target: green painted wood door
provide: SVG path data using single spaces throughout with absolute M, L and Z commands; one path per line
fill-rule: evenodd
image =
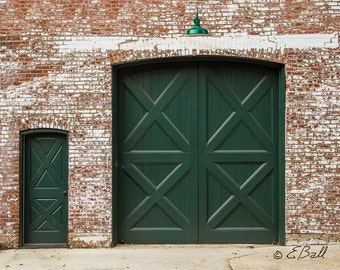
M 278 107 L 278 71 L 263 67 L 241 64 L 225 63 L 221 64 L 207 62 L 185 63 L 180 63 L 122 70 L 119 74 L 118 97 L 119 129 L 118 144 L 119 161 L 118 178 L 118 212 L 119 240 L 132 243 L 268 243 L 278 242 L 278 184 L 277 155 L 278 131 L 277 127 Z
M 67 138 L 65 134 L 53 133 L 38 133 L 25 135 L 24 164 L 24 190 L 23 245 L 49 245 L 58 246 L 67 244 L 68 201 L 67 197 L 68 185 L 68 153 Z

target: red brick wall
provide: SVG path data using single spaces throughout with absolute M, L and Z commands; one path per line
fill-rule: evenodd
M 111 64 L 146 58 L 197 55 L 217 55 L 247 57 L 280 62 L 286 66 L 286 232 L 287 242 L 302 241 L 339 241 L 340 221 L 339 140 L 340 112 L 340 59 L 339 55 L 340 3 L 336 1 L 266 1 L 262 0 L 246 1 L 242 0 L 222 1 L 176 1 L 56 0 L 0 0 L 0 87 L 0 243 L 0 247 L 18 247 L 19 241 L 19 131 L 35 128 L 59 128 L 69 130 L 69 237 L 71 246 L 109 246 L 111 239 L 111 192 Z M 201 25 L 209 30 L 210 37 L 185 37 L 184 32 L 193 25 L 194 11 L 197 6 L 200 10 Z

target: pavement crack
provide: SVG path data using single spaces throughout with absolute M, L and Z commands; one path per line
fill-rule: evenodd
M 17 250 L 14 250 L 14 251 L 13 255 L 12 253 L 10 257 L 9 255 L 6 261 L 5 261 L 3 265 L 4 265 L 4 268 L 2 270 L 10 269 L 11 265 L 11 263 L 15 261 L 15 259 L 17 256 Z M 9 252 L 11 251 L 6 251 Z
M 236 259 L 240 259 L 240 258 L 252 255 L 257 254 L 257 251 L 254 251 L 254 253 L 247 254 L 241 255 L 228 259 L 227 262 L 228 270 L 234 270 L 234 269 L 231 264 L 231 261 Z

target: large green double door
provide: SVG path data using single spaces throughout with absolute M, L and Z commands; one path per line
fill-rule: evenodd
M 179 63 L 137 67 L 121 70 L 118 75 L 118 169 L 118 240 L 133 243 L 270 243 L 278 241 L 278 129 L 277 125 L 278 111 L 278 71 L 261 66 L 229 63 L 195 62 L 177 62 Z

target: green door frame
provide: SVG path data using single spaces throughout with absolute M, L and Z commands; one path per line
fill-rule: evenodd
M 279 137 L 278 148 L 278 162 L 277 166 L 279 171 L 279 197 L 278 201 L 279 207 L 279 245 L 285 245 L 285 101 L 286 97 L 285 90 L 285 68 L 284 64 L 280 63 L 261 60 L 246 58 L 219 56 L 186 56 L 184 57 L 180 57 L 160 58 L 134 61 L 115 65 L 112 65 L 112 149 L 112 244 L 116 246 L 118 239 L 118 203 L 117 199 L 118 181 L 117 177 L 118 159 L 117 135 L 118 111 L 117 101 L 118 77 L 118 71 L 127 68 L 132 68 L 144 65 L 175 63 L 195 61 L 198 62 L 229 62 L 254 64 L 272 68 L 278 71 L 279 77 L 279 102 L 278 131 Z
M 67 149 L 68 147 L 68 131 L 57 129 L 44 128 L 40 129 L 33 129 L 22 131 L 20 133 L 19 144 L 20 142 L 19 148 L 20 146 L 19 171 L 20 196 L 19 221 L 19 244 L 20 248 L 25 248 L 36 247 L 35 245 L 31 245 L 25 246 L 24 237 L 24 229 L 25 199 L 24 193 L 25 189 L 25 165 L 24 165 L 26 153 L 25 151 L 26 143 L 26 138 L 31 135 L 38 134 L 51 134 L 62 135 L 66 136 Z M 49 248 L 50 247 L 54 248 L 57 247 L 68 247 L 68 242 L 66 238 L 66 243 L 59 245 L 39 245 L 39 247 Z M 68 217 L 68 203 L 66 206 L 67 212 Z M 66 231 L 68 231 L 68 222 L 66 226 L 67 226 Z M 68 167 L 67 170 L 68 172 Z

